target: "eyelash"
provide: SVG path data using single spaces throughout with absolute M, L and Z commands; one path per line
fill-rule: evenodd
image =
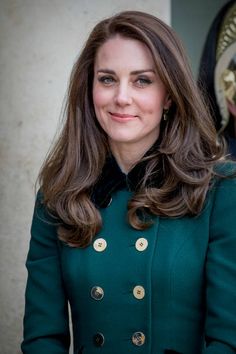
M 135 81 L 138 87 L 144 87 L 149 85 L 152 84 L 153 81 L 150 79 L 146 77 L 138 77 Z M 113 84 L 116 80 L 111 76 L 100 76 L 102 77 L 98 77 L 98 81 L 105 85 L 105 86 L 109 86 Z
M 150 85 L 152 82 L 153 81 L 148 78 L 144 77 L 140 77 L 135 81 L 137 82 L 140 87 L 141 85 L 141 87 Z
M 106 85 L 110 85 L 111 84 L 115 81 L 113 77 L 109 76 L 102 76 L 98 78 L 98 81 Z

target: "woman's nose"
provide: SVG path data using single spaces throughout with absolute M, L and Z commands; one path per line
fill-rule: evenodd
M 131 89 L 128 84 L 120 84 L 117 88 L 115 95 L 115 103 L 118 105 L 123 106 L 128 105 L 132 103 Z

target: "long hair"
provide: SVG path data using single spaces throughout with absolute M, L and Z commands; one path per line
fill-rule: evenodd
M 94 63 L 98 49 L 109 39 L 118 34 L 124 37 L 138 40 L 145 44 L 152 55 L 156 69 L 172 100 L 172 105 L 170 109 L 169 119 L 161 125 L 159 149 L 148 157 L 145 176 L 139 188 L 128 203 L 128 218 L 131 225 L 137 229 L 145 229 L 150 225 L 139 218 L 140 211 L 145 208 L 152 214 L 169 217 L 178 217 L 186 215 L 196 215 L 200 213 L 203 207 L 207 191 L 214 172 L 214 165 L 222 156 L 223 152 L 216 140 L 216 132 L 213 123 L 204 103 L 201 98 L 194 80 L 186 57 L 180 41 L 172 29 L 160 20 L 150 14 L 134 11 L 126 11 L 104 20 L 97 24 L 91 33 L 78 59 L 75 63 L 71 75 L 66 110 L 66 121 L 61 134 L 42 167 L 39 178 L 45 204 L 50 212 L 54 214 L 61 221 L 58 230 L 59 238 L 71 246 L 84 247 L 91 243 L 93 236 L 103 227 L 100 213 L 91 200 L 90 195 L 91 189 L 95 184 L 101 174 L 109 148 L 107 137 L 96 119 L 92 97 L 92 90 L 94 71 Z M 145 182 L 155 169 L 157 162 L 162 168 L 163 182 L 160 188 L 148 188 Z

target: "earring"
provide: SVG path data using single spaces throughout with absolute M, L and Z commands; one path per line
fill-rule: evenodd
M 163 109 L 163 120 L 166 121 L 168 120 L 168 114 L 169 110 L 167 109 Z

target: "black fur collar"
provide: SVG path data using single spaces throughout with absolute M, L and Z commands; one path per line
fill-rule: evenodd
M 91 199 L 98 208 L 104 208 L 108 206 L 111 200 L 112 193 L 118 190 L 125 189 L 132 191 L 135 191 L 139 189 L 140 183 L 144 177 L 148 160 L 141 161 L 136 165 L 133 168 L 127 175 L 122 172 L 114 157 L 111 154 L 107 159 L 100 176 L 92 191 Z M 158 161 L 154 173 L 148 179 L 146 183 L 147 187 L 160 187 L 162 180 L 162 175 L 160 167 Z M 157 141 L 148 151 L 144 156 L 148 156 L 156 150 L 159 145 Z

